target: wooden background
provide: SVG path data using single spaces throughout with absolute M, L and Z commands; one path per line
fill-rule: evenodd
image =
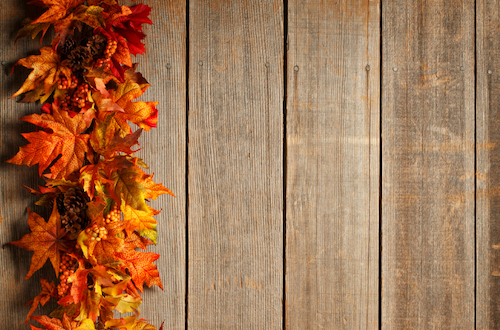
M 164 210 L 159 216 L 158 264 L 165 290 L 146 289 L 141 314 L 158 326 L 165 320 L 165 329 L 500 329 L 500 97 L 500 0 L 237 0 L 144 0 L 152 9 L 153 26 L 147 28 L 147 55 L 138 57 L 139 67 L 152 85 L 143 99 L 160 101 L 158 128 L 143 136 L 141 153 L 158 180 L 171 189 L 178 198 L 161 197 L 154 205 Z M 34 13 L 23 0 L 0 1 L 0 245 L 27 234 L 26 206 L 33 207 L 34 199 L 19 186 L 38 184 L 36 169 L 5 164 L 25 142 L 19 134 L 33 129 L 17 119 L 38 110 L 38 105 L 19 104 L 10 98 L 29 71 L 18 68 L 14 76 L 8 74 L 16 60 L 34 52 L 40 47 L 35 40 L 12 41 L 24 18 Z M 53 276 L 48 266 L 25 283 L 31 253 L 9 246 L 0 253 L 0 328 L 5 329 L 28 329 L 22 323 L 29 308 L 22 306 L 39 292 L 39 278 Z M 53 305 L 37 311 L 49 311 Z

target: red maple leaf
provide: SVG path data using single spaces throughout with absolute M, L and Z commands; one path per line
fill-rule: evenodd
M 58 212 L 56 203 L 54 203 L 53 211 L 47 223 L 42 217 L 28 209 L 28 223 L 32 233 L 26 235 L 20 240 L 8 243 L 30 251 L 34 251 L 34 255 L 32 256 L 30 269 L 25 279 L 30 278 L 34 272 L 42 267 L 48 259 L 50 260 L 57 275 L 58 275 L 61 255 L 61 251 L 68 251 L 68 243 L 63 239 L 67 232 L 61 225 L 61 220 Z

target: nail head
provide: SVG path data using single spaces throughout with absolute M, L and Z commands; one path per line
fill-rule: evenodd
M 171 68 L 171 64 L 169 63 L 165 66 L 169 69 Z
M 463 66 L 459 69 L 462 71 L 466 70 L 465 69 Z
M 366 68 L 367 72 L 368 71 L 371 69 L 369 65 L 367 65 Z
M 299 71 L 299 67 L 297 66 L 295 66 L 294 69 L 295 71 Z
M 4 65 L 7 63 L 4 61 L 2 61 L 1 64 Z
M 488 74 L 492 74 L 492 70 L 488 70 L 487 72 Z
M 199 65 L 202 66 L 203 64 L 203 62 L 201 61 L 199 61 Z
M 271 65 L 269 63 L 265 63 L 265 66 L 268 67 Z
M 394 72 L 397 72 L 398 70 L 397 66 L 396 68 L 395 66 L 393 69 Z

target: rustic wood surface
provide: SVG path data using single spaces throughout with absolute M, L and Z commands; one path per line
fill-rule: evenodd
M 379 125 L 380 41 L 379 37 L 380 5 L 378 1 L 356 0 L 345 0 L 336 2 L 292 1 L 288 3 L 287 111 L 286 240 L 286 329 L 378 329 L 379 221 L 380 134 Z
M 158 327 L 164 322 L 164 329 L 185 329 L 186 257 L 186 188 L 185 179 L 187 171 L 186 164 L 186 113 L 187 109 L 186 98 L 186 63 L 187 59 L 186 44 L 187 29 L 186 24 L 186 5 L 183 1 L 171 0 L 163 0 L 160 6 L 157 0 L 143 0 L 142 3 L 152 6 L 151 19 L 155 24 L 146 27 L 146 54 L 135 58 L 140 64 L 138 68 L 152 85 L 141 99 L 158 101 L 158 124 L 156 129 L 143 133 L 140 141 L 142 149 L 137 155 L 147 162 L 156 182 L 161 182 L 175 194 L 176 198 L 164 195 L 153 202 L 153 206 L 163 211 L 157 216 L 158 224 L 158 245 L 149 249 L 161 255 L 156 263 L 160 272 L 164 290 L 155 287 L 145 292 L 141 316 L 149 320 Z
M 447 0 L 421 1 L 383 1 L 382 24 L 383 55 L 382 88 L 382 262 L 382 329 L 474 329 L 475 290 L 474 209 L 474 159 L 474 1 L 457 1 L 451 6 Z
M 165 320 L 164 329 L 500 329 L 500 162 L 498 125 L 500 106 L 500 0 L 463 1 L 427 0 L 342 0 L 338 1 L 220 0 L 141 0 L 152 7 L 153 26 L 146 26 L 146 55 L 138 57 L 139 69 L 152 85 L 141 100 L 159 100 L 159 127 L 141 136 L 141 155 L 158 181 L 172 190 L 177 198 L 163 196 L 153 204 L 160 209 L 158 246 L 151 249 L 162 255 L 157 262 L 165 290 L 145 289 L 142 316 L 158 326 Z M 39 105 L 17 103 L 10 98 L 30 71 L 20 68 L 8 75 L 17 59 L 36 53 L 40 43 L 30 40 L 13 41 L 24 18 L 42 12 L 20 0 L 0 1 L 0 245 L 18 239 L 28 232 L 26 207 L 48 215 L 20 185 L 35 186 L 41 182 L 36 169 L 4 163 L 26 142 L 19 134 L 34 129 L 18 118 L 39 110 Z M 32 253 L 8 245 L 0 253 L 0 329 L 28 329 L 23 323 L 29 308 L 23 304 L 39 293 L 39 277 L 55 280 L 50 264 L 24 282 Z M 51 311 L 54 303 L 37 310 L 37 315 Z
M 232 1 L 190 0 L 189 5 L 189 73 L 188 216 L 188 327 L 193 329 L 282 329 L 283 267 L 283 116 L 283 2 L 276 0 L 246 1 Z
M 499 122 L 500 118 L 500 43 L 498 36 L 500 21 L 500 1 L 480 0 L 477 4 L 476 16 L 477 36 L 476 42 L 477 52 L 477 91 L 476 95 L 477 99 L 476 117 L 477 145 L 476 151 L 477 167 L 476 179 L 477 185 L 476 206 L 477 210 L 477 245 L 476 249 L 477 261 L 477 286 L 476 305 L 477 329 L 500 329 L 500 150 L 498 146 L 500 138 Z
M 25 234 L 29 232 L 26 207 L 29 206 L 34 212 L 44 212 L 42 208 L 34 206 L 35 198 L 21 188 L 21 184 L 35 186 L 40 183 L 37 169 L 12 165 L 4 162 L 14 156 L 20 146 L 26 142 L 19 133 L 31 131 L 35 126 L 19 121 L 19 118 L 39 110 L 39 106 L 31 104 L 19 104 L 9 98 L 21 85 L 28 70 L 16 69 L 16 75 L 10 75 L 10 71 L 14 63 L 20 58 L 25 57 L 28 53 L 33 54 L 40 47 L 39 43 L 19 41 L 15 46 L 14 39 L 17 29 L 21 27 L 24 17 L 33 14 L 33 9 L 23 2 L 15 0 L 0 1 L 0 60 L 1 64 L 0 87 L 0 245 L 19 239 Z M 29 308 L 25 308 L 24 304 L 40 292 L 40 277 L 44 277 L 52 280 L 56 277 L 51 267 L 45 267 L 33 275 L 28 281 L 24 281 L 30 265 L 31 253 L 9 245 L 0 251 L 0 329 L 20 329 L 29 327 L 23 324 Z

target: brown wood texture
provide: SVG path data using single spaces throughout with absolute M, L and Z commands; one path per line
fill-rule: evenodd
M 163 291 L 156 287 L 144 291 L 141 317 L 145 318 L 158 327 L 164 322 L 164 329 L 185 329 L 186 255 L 186 190 L 185 179 L 187 171 L 186 166 L 186 81 L 187 77 L 186 66 L 187 57 L 186 46 L 186 2 L 175 0 L 142 0 L 141 2 L 152 7 L 151 18 L 153 25 L 145 27 L 146 39 L 146 54 L 137 56 L 135 61 L 140 63 L 138 69 L 152 86 L 147 91 L 140 99 L 147 101 L 158 101 L 158 123 L 156 128 L 142 134 L 140 141 L 142 149 L 138 154 L 149 166 L 149 172 L 155 174 L 154 179 L 173 191 L 176 197 L 163 196 L 152 202 L 152 206 L 163 211 L 157 216 L 158 224 L 158 235 L 157 246 L 147 249 L 162 256 L 156 262 L 164 287 Z
M 477 229 L 477 262 L 476 329 L 500 329 L 500 150 L 497 146 L 500 142 L 500 132 L 499 128 L 500 114 L 500 43 L 498 37 L 500 22 L 500 1 L 480 0 L 477 3 L 476 17 L 477 35 L 476 41 L 477 53 L 477 84 L 476 119 L 477 143 L 476 147 L 477 171 L 476 175 L 477 189 L 476 201 Z
M 387 1 L 382 4 L 383 75 L 382 102 L 382 329 L 474 329 L 475 290 L 474 257 L 474 85 L 474 1 L 443 1 L 408 0 L 404 1 Z
M 190 329 L 282 329 L 283 269 L 283 14 L 282 2 L 277 0 L 237 1 L 190 0 L 189 5 L 189 99 L 188 230 L 189 253 L 188 260 L 188 324 Z
M 287 112 L 287 175 L 286 292 L 286 329 L 378 329 L 379 219 L 380 150 L 379 112 L 380 78 L 380 1 L 356 0 L 338 1 L 289 1 L 288 8 Z

